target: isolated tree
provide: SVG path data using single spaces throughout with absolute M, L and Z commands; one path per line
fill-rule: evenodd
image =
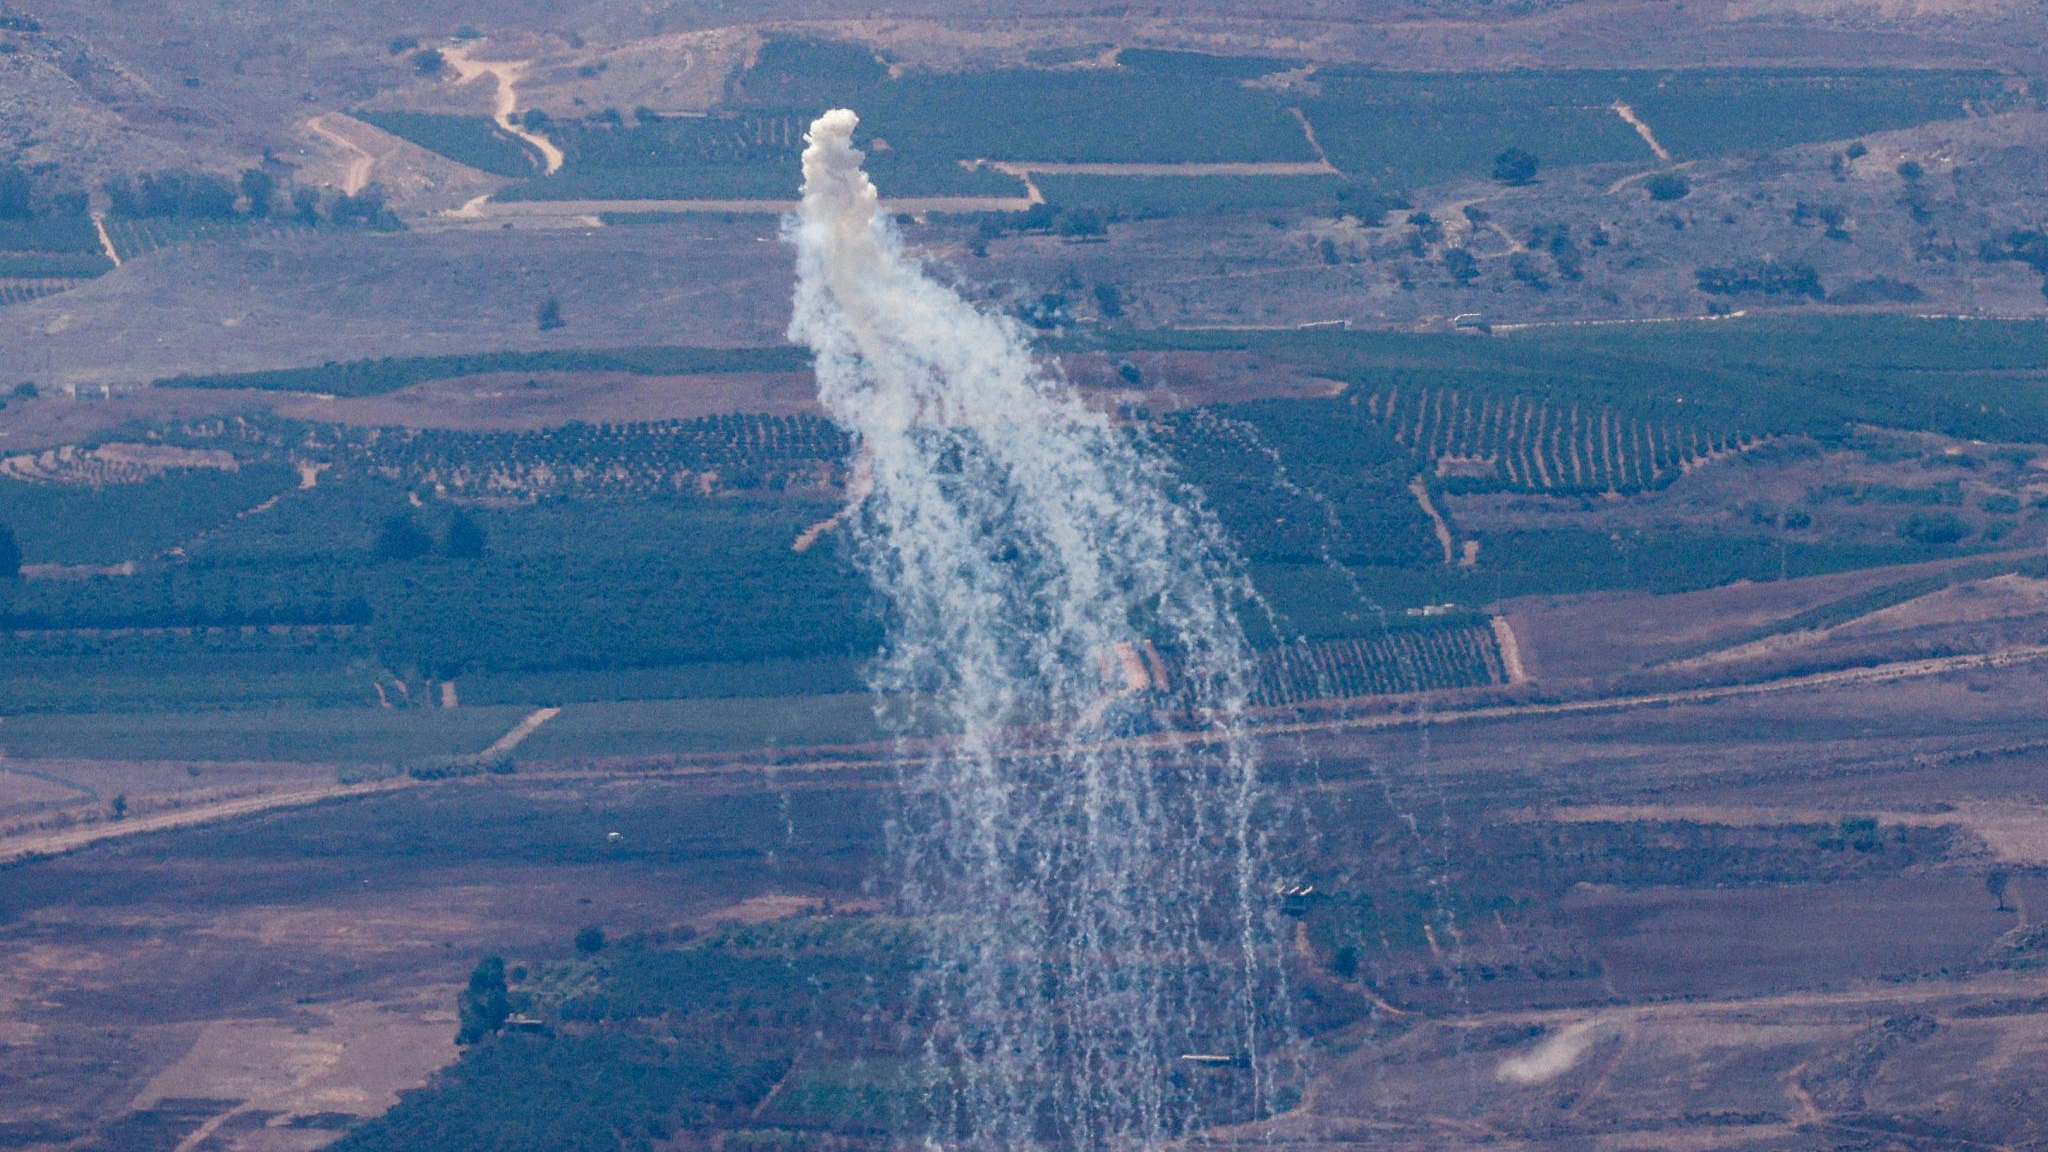
M 33 215 L 32 202 L 32 184 L 28 173 L 16 165 L 0 165 L 0 220 L 27 220 Z
M 1922 544 L 1937 546 L 1954 544 L 1969 536 L 1971 529 L 1969 522 L 1951 513 L 1943 512 L 1919 512 L 1913 514 L 1900 523 L 1896 530 L 1900 537 Z
M 128 810 L 128 803 L 124 794 L 117 794 L 113 799 L 110 806 L 111 816 L 116 821 L 124 819 Z
M 303 224 L 310 226 L 318 224 L 320 218 L 319 207 L 319 195 L 316 190 L 309 188 L 298 188 L 292 193 L 291 200 L 295 217 Z
M 2005 870 L 1994 870 L 1987 873 L 1984 881 L 1987 892 L 1993 895 L 1997 902 L 1997 910 L 2001 912 L 2007 911 L 2006 898 L 2010 877 Z
M 1122 295 L 1116 285 L 1108 283 L 1097 283 L 1093 289 L 1099 312 L 1105 319 L 1116 319 L 1123 315 Z
M 381 231 L 398 231 L 404 227 L 387 206 L 383 189 L 380 185 L 372 183 L 353 195 L 344 193 L 336 197 L 328 209 L 329 220 L 338 225 L 363 227 Z
M 22 557 L 12 526 L 0 524 L 0 581 L 14 581 L 19 579 Z
M 1460 284 L 1470 284 L 1479 274 L 1478 260 L 1463 246 L 1445 249 L 1441 260 L 1446 271 Z
M 239 182 L 241 193 L 247 199 L 249 215 L 257 217 L 267 217 L 271 214 L 278 185 L 275 177 L 261 168 L 249 168 L 241 174 Z
M 48 211 L 51 215 L 61 217 L 80 217 L 88 215 L 90 204 L 89 194 L 83 187 L 73 186 L 59 189 L 49 194 Z
M 459 1029 L 457 1036 L 458 1044 L 467 1045 L 476 1043 L 499 1030 L 511 1013 L 503 959 L 496 957 L 485 957 L 474 969 L 467 986 L 458 996 Z
M 446 66 L 445 56 L 439 50 L 430 48 L 416 54 L 412 61 L 417 74 L 424 77 L 434 77 L 440 75 Z
M 444 554 L 452 558 L 473 559 L 483 557 L 486 546 L 486 536 L 481 526 L 465 512 L 457 511 L 451 519 L 442 546 Z
M 561 328 L 566 325 L 558 299 L 551 294 L 539 305 L 536 315 L 538 327 L 542 332 Z
M 601 927 L 593 925 L 582 928 L 574 936 L 574 947 L 578 953 L 587 956 L 594 955 L 604 949 L 607 943 L 606 936 Z
M 142 215 L 140 195 L 132 178 L 127 176 L 114 176 L 102 181 L 102 187 L 108 199 L 111 212 L 115 216 L 134 217 Z
M 1540 165 L 1539 157 L 1518 147 L 1511 147 L 1496 155 L 1491 176 L 1495 181 L 1512 186 L 1523 186 L 1534 182 Z
M 14 388 L 12 394 L 15 398 L 24 399 L 35 399 L 39 397 L 39 387 L 32 381 L 25 381 Z
M 376 542 L 376 552 L 380 557 L 390 560 L 411 560 L 427 555 L 433 548 L 432 540 L 410 511 L 392 514 L 383 524 Z
M 1059 235 L 1069 238 L 1086 238 L 1102 236 L 1106 233 L 1106 227 L 1100 215 L 1091 209 L 1081 208 L 1065 212 L 1060 215 L 1056 228 Z

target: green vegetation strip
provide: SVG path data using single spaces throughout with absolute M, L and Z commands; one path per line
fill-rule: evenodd
M 2048 323 L 2036 320 L 1988 321 L 1879 316 L 1840 316 L 1538 328 L 1489 339 L 1434 333 L 1311 331 L 1118 331 L 1053 342 L 1054 351 L 1238 350 L 1259 353 L 1365 388 L 1432 388 L 1495 396 L 1531 396 L 1556 402 L 1607 405 L 1629 416 L 1743 430 L 1753 435 L 1807 432 L 1837 440 L 1855 423 L 1927 431 L 1963 438 L 2008 443 L 2048 443 Z
M 514 351 L 336 362 L 314 367 L 236 373 L 181 376 L 158 380 L 156 386 L 310 392 L 354 397 L 383 394 L 428 381 L 495 372 L 572 372 L 615 371 L 646 375 L 682 375 L 708 373 L 801 371 L 810 367 L 807 354 L 793 347 L 741 348 L 721 349 L 665 346 L 603 350 Z
M 353 113 L 354 117 L 401 138 L 456 161 L 500 176 L 528 177 L 540 170 L 540 158 L 531 147 L 502 130 L 490 118 L 417 112 L 364 110 Z
M 29 254 L 0 254 L 0 277 L 27 278 L 84 278 L 97 277 L 112 269 L 113 263 L 99 252 L 42 252 Z

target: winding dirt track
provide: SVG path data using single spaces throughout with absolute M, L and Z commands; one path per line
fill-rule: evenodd
M 466 83 L 480 76 L 489 75 L 495 79 L 497 86 L 493 117 L 500 128 L 535 148 L 543 156 L 545 174 L 553 174 L 562 167 L 565 157 L 561 149 L 546 137 L 517 123 L 512 117 L 518 109 L 516 83 L 530 66 L 532 61 L 481 61 L 472 59 L 465 48 L 450 47 L 443 50 L 443 58 L 456 69 L 459 83 Z
M 345 152 L 353 154 L 348 164 L 342 184 L 343 193 L 353 196 L 363 191 L 370 181 L 376 158 L 348 136 L 336 130 L 327 122 L 328 114 L 306 120 L 305 126 L 308 130 L 333 144 Z

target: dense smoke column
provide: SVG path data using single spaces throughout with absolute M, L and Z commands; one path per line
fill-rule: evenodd
M 1012 323 L 980 312 L 904 256 L 851 141 L 856 115 L 837 109 L 816 120 L 806 140 L 802 213 L 789 229 L 799 264 L 791 337 L 813 350 L 821 403 L 858 441 L 856 497 L 848 516 L 860 563 L 883 597 L 891 639 L 873 674 L 873 687 L 918 726 L 950 734 L 942 750 L 907 770 L 895 844 L 905 908 L 930 928 L 920 994 L 932 1021 L 928 1051 L 935 1081 L 930 1137 L 941 1145 L 1006 1152 L 1039 1147 L 1122 1149 L 1152 1145 L 1198 1123 L 1244 1116 L 1269 1104 L 1279 943 L 1258 836 L 1257 765 L 1237 730 L 1251 682 L 1246 643 L 1233 608 L 1250 595 L 1226 540 L 1157 454 L 1083 405 L 1065 383 L 1040 371 Z M 1182 723 L 1212 730 L 1216 738 L 1193 752 L 1151 747 L 1127 735 L 1168 700 Z M 1179 1060 L 1190 1052 L 1230 1056 L 1243 1066 L 1214 1073 Z

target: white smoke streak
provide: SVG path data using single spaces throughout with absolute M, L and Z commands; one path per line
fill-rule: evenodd
M 1255 820 L 1258 768 L 1238 730 L 1251 670 L 1235 607 L 1251 594 L 1225 539 L 1157 453 L 1087 408 L 1064 382 L 1038 368 L 1019 329 L 936 282 L 903 252 L 851 142 L 857 116 L 839 109 L 817 119 L 806 140 L 802 213 L 788 228 L 799 266 L 791 337 L 813 350 L 821 404 L 857 438 L 865 484 L 847 518 L 861 564 L 887 606 L 890 642 L 871 679 L 882 698 L 909 702 L 921 721 L 949 734 L 946 749 L 908 772 L 896 843 L 906 909 L 936 926 L 922 990 L 940 1021 L 928 1051 L 946 1084 L 930 1136 L 947 1145 L 1010 1152 L 1036 1147 L 1141 1148 L 1223 1113 L 1241 1116 L 1269 1103 L 1272 1068 L 1265 1055 L 1279 997 L 1278 945 Z M 1181 720 L 1219 733 L 1212 749 L 1174 753 L 1119 737 L 1167 705 L 1157 694 L 1131 692 L 1116 657 L 1150 642 L 1169 653 L 1176 675 L 1171 704 Z M 1188 1084 L 1179 1056 L 1197 1052 L 1245 1057 L 1250 1071 Z

